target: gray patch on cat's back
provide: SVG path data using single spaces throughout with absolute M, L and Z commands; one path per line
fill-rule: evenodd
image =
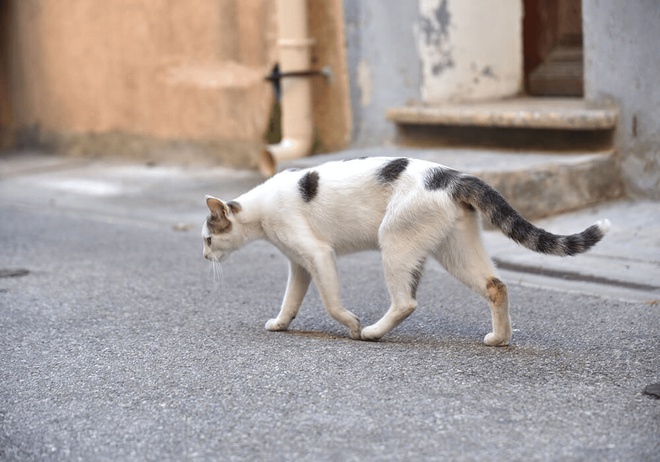
M 434 167 L 427 172 L 424 179 L 424 185 L 427 190 L 442 190 L 447 189 L 457 181 L 459 174 L 454 170 L 442 167 Z
M 342 162 L 347 162 L 357 160 L 364 160 L 368 158 L 368 156 L 362 156 L 358 157 L 346 159 L 343 159 Z
M 378 182 L 382 184 L 390 184 L 397 180 L 401 174 L 405 171 L 411 159 L 405 158 L 398 158 L 388 162 L 378 171 L 377 178 Z
M 304 202 L 308 203 L 314 199 L 318 192 L 319 178 L 319 172 L 312 170 L 306 173 L 302 176 L 298 182 L 298 188 L 304 201 Z

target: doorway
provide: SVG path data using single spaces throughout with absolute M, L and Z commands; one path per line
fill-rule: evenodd
M 533 96 L 582 97 L 584 93 L 584 83 L 583 74 L 584 64 L 583 53 L 581 0 L 524 0 L 523 40 L 525 88 L 528 95 Z

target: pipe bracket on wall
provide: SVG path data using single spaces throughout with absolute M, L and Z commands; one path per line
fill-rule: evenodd
M 321 76 L 330 79 L 333 73 L 328 65 L 318 70 L 294 71 L 284 72 L 280 72 L 279 64 L 275 64 L 270 74 L 265 77 L 265 80 L 272 82 L 275 94 L 278 101 L 281 99 L 281 85 L 280 83 L 281 79 L 289 77 L 312 77 Z

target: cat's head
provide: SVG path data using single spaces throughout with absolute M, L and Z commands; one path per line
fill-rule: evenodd
M 241 247 L 244 243 L 243 233 L 241 232 L 242 225 L 236 218 L 236 214 L 240 213 L 241 207 L 237 202 L 230 201 L 226 203 L 212 196 L 206 196 L 206 203 L 210 213 L 205 222 L 202 229 L 203 247 L 203 255 L 205 259 L 215 261 L 222 261 L 233 251 Z

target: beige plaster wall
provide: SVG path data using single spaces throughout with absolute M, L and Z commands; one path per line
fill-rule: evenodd
M 91 0 L 0 0 L 6 13 L 2 25 L 7 68 L 1 68 L 0 103 L 4 103 L 0 125 L 12 127 L 20 139 L 71 154 L 117 154 L 156 160 L 173 158 L 179 161 L 211 160 L 238 166 L 255 166 L 262 147 L 273 99 L 271 85 L 263 80 L 277 60 L 275 2 L 270 0 L 114 0 L 110 2 Z M 324 17 L 323 24 L 334 24 L 320 38 L 317 56 L 321 66 L 333 61 L 335 67 L 341 66 L 343 51 L 334 50 L 336 43 L 341 44 L 341 4 L 335 1 L 309 0 L 315 7 L 310 22 Z M 340 76 L 331 84 L 315 83 L 315 105 L 319 105 L 317 125 L 322 125 L 329 110 L 340 137 L 350 124 L 348 111 L 334 108 L 343 105 L 337 91 Z M 340 147 L 346 140 L 326 134 L 320 145 Z M 325 127 L 318 130 L 320 138 L 325 131 Z M 347 95 L 343 104 L 348 108 Z
M 310 33 L 316 42 L 312 50 L 312 67 L 317 68 L 330 67 L 332 74 L 329 79 L 317 78 L 313 80 L 313 96 L 315 129 L 318 140 L 318 149 L 324 152 L 329 152 L 343 149 L 351 142 L 352 122 L 352 117 L 350 108 L 348 70 L 346 51 L 343 4 L 341 0 L 308 0 Z

